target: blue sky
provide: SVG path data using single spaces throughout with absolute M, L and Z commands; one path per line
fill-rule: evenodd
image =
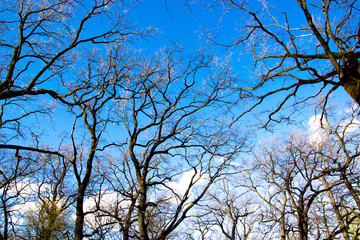
M 151 26 L 159 29 L 160 33 L 156 35 L 157 39 L 151 40 L 151 44 L 145 46 L 151 48 L 162 47 L 170 42 L 175 42 L 181 44 L 186 44 L 187 47 L 204 45 L 204 29 L 212 30 L 217 29 L 221 30 L 219 36 L 221 39 L 230 41 L 234 39 L 235 31 L 239 23 L 243 22 L 245 18 L 242 17 L 239 10 L 235 9 L 224 15 L 224 8 L 220 5 L 216 7 L 206 7 L 212 1 L 198 1 L 191 4 L 190 8 L 185 5 L 183 0 L 144 0 L 143 3 L 135 4 L 134 8 L 129 8 L 129 19 L 131 23 L 135 23 L 140 26 L 145 27 Z M 290 0 L 286 1 L 270 1 L 270 7 L 276 7 L 280 3 L 282 8 L 293 14 L 298 14 L 298 8 L 295 0 Z M 254 0 L 250 1 L 252 8 L 258 8 L 260 5 L 258 0 Z M 160 39 L 163 41 L 158 41 Z
M 204 30 L 204 26 L 209 27 L 213 27 L 217 25 L 220 17 L 221 12 L 204 8 L 204 4 L 196 4 L 191 6 L 191 10 L 179 1 L 173 0 L 156 0 L 152 1 L 144 1 L 144 3 L 138 4 L 133 8 L 129 9 L 129 19 L 131 23 L 135 23 L 142 27 L 148 27 L 150 26 L 159 29 L 159 33 L 154 35 L 155 39 L 148 39 L 140 45 L 145 50 L 156 50 L 172 43 L 176 43 L 188 47 L 198 47 L 201 43 L 200 38 Z

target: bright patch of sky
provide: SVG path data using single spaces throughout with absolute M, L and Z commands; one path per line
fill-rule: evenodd
M 194 170 L 191 170 L 184 172 L 181 177 L 178 181 L 170 181 L 166 184 L 167 188 L 172 189 L 175 193 L 181 197 L 185 194 L 189 187 L 195 183 L 197 184 L 195 185 L 201 185 L 207 183 L 206 179 L 202 176 L 201 176 L 199 172 L 197 173 L 196 174 Z
M 337 112 L 337 119 L 333 122 L 327 122 L 324 116 L 320 114 L 314 115 L 309 119 L 308 124 L 309 128 L 307 132 L 310 138 L 310 141 L 314 143 L 314 144 L 324 142 L 327 138 L 327 134 L 330 134 L 332 130 L 336 130 L 337 133 L 341 136 L 349 136 L 355 131 L 359 130 L 360 121 L 357 117 L 353 118 L 350 116 L 357 116 L 353 114 L 356 112 L 357 107 L 355 106 L 345 108 L 340 107 L 341 110 Z M 331 124 L 331 126 L 328 125 Z
M 314 143 L 314 144 L 319 143 L 321 143 L 324 139 L 326 137 L 324 132 L 322 128 L 321 119 L 321 115 L 315 115 L 311 117 L 308 122 L 309 128 L 308 130 L 310 138 L 310 141 Z

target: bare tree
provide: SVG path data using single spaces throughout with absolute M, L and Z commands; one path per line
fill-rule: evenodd
M 358 166 L 359 146 L 358 141 L 359 135 L 358 128 L 359 130 L 358 116 L 359 112 L 358 107 L 352 106 L 340 120 L 334 119 L 333 114 L 326 113 L 322 119 L 323 123 L 324 142 L 327 147 L 322 150 L 324 154 L 323 162 L 327 164 L 327 168 L 329 172 L 332 172 L 331 177 L 324 178 L 322 181 L 325 186 L 335 186 L 332 190 L 328 192 L 331 205 L 338 221 L 340 227 L 339 231 L 341 231 L 345 239 L 351 239 L 358 230 L 355 224 L 351 233 L 350 229 L 353 221 L 355 223 L 359 217 L 359 198 L 358 194 L 359 188 L 357 177 L 359 170 Z M 328 239 L 330 239 L 337 232 L 333 232 Z
M 37 186 L 33 190 L 31 201 L 34 206 L 27 207 L 25 203 L 24 208 L 24 213 L 22 217 L 25 220 L 24 229 L 19 231 L 20 233 L 17 237 L 24 239 L 65 239 L 69 238 L 70 234 L 73 230 L 73 221 L 71 218 L 72 211 L 71 207 L 74 202 L 74 188 L 68 176 L 71 165 L 67 158 L 58 158 L 56 159 L 51 155 L 41 159 L 44 165 L 35 174 L 31 175 L 32 183 Z
M 311 216 L 311 211 L 318 201 L 318 198 L 327 191 L 332 189 L 322 185 L 320 179 L 328 173 L 323 168 L 323 164 L 320 151 L 308 144 L 306 139 L 302 140 L 292 137 L 288 141 L 276 144 L 272 147 L 267 144 L 261 152 L 256 157 L 255 172 L 251 172 L 247 177 L 246 186 L 254 192 L 266 205 L 263 209 L 262 217 L 263 224 L 269 222 L 270 227 L 276 224 L 279 229 L 280 239 L 290 239 L 294 238 L 303 239 L 307 239 L 313 237 L 318 238 L 323 236 L 317 234 L 322 232 L 318 229 L 312 229 L 314 219 Z M 251 177 L 252 174 L 258 177 Z M 274 230 L 269 231 L 274 233 Z
M 72 128 L 61 141 L 61 146 L 56 151 L 40 148 L 41 130 L 23 134 L 32 137 L 34 148 L 27 143 L 23 145 L 4 142 L 1 147 L 7 149 L 15 149 L 16 153 L 27 151 L 54 155 L 65 164 L 56 165 L 55 159 L 47 162 L 43 178 L 33 172 L 30 179 L 38 179 L 38 186 L 47 186 L 47 174 L 52 175 L 52 194 L 46 195 L 39 189 L 36 199 L 41 203 L 38 218 L 32 218 L 32 227 L 49 217 L 53 224 L 60 218 L 58 213 L 75 208 L 74 239 L 97 236 L 101 238 L 108 234 L 112 225 L 119 226 L 124 238 L 157 239 L 167 239 L 188 217 L 189 212 L 202 198 L 208 189 L 223 173 L 243 144 L 237 133 L 227 128 L 227 120 L 220 117 L 223 107 L 228 104 L 234 91 L 228 64 L 220 65 L 210 57 L 200 54 L 193 57 L 184 57 L 181 49 L 162 53 L 150 60 L 135 57 L 126 44 L 128 37 L 138 33 L 126 25 L 120 11 L 115 15 L 111 7 L 116 7 L 116 1 L 95 1 L 93 5 L 83 5 L 81 1 L 44 1 L 40 3 L 28 1 L 14 3 L 4 2 L 2 11 L 10 16 L 2 21 L 4 29 L 18 28 L 18 35 L 14 31 L 14 41 L 0 40 L 5 53 L 2 58 L 3 74 L 0 89 L 0 99 L 3 99 L 2 118 L 6 124 L 16 123 L 12 136 L 19 137 L 24 120 L 30 119 L 37 114 L 51 114 L 49 108 L 38 108 L 37 96 L 43 99 L 53 99 L 55 106 L 66 106 L 68 119 L 73 121 Z M 102 160 L 114 158 L 107 156 L 109 147 L 114 147 L 123 154 L 119 162 L 124 163 L 120 169 L 110 165 L 108 169 L 102 169 L 107 175 L 101 173 Z M 102 16 L 107 17 L 113 22 L 103 31 L 87 30 L 87 26 Z M 11 103 L 27 110 L 25 114 L 6 120 L 9 115 L 5 110 Z M 106 209 L 100 203 L 110 189 L 120 196 Z M 119 142 L 104 138 L 111 123 L 113 127 L 111 131 L 117 131 L 125 135 Z M 62 186 L 62 181 L 71 182 L 76 190 L 61 196 L 58 187 Z M 44 226 L 37 235 L 49 239 L 56 230 Z M 183 174 L 188 177 L 185 189 L 180 191 L 184 186 L 176 185 Z M 95 209 L 86 209 L 85 202 L 94 198 Z M 90 44 L 107 44 L 106 48 L 91 49 Z M 85 217 L 95 215 L 96 225 Z M 27 104 L 33 99 L 35 104 Z M 85 15 L 79 16 L 83 10 Z M 64 149 L 67 144 L 71 146 Z
M 122 232 L 122 238 L 155 239 L 166 239 L 173 235 L 176 231 L 189 216 L 192 209 L 196 207 L 212 184 L 225 173 L 233 158 L 243 149 L 244 139 L 240 134 L 226 125 L 227 119 L 221 118 L 224 108 L 234 92 L 232 79 L 226 62 L 221 65 L 205 55 L 199 54 L 194 57 L 186 56 L 181 49 L 167 49 L 150 59 L 142 59 L 119 87 L 123 90 L 118 92 L 122 99 L 117 99 L 112 107 L 119 125 L 125 127 L 118 130 L 123 135 L 116 149 L 121 154 L 119 160 L 109 158 L 106 174 L 102 193 L 96 196 L 94 210 L 97 214 L 99 224 L 103 216 L 104 229 L 110 225 Z M 111 195 L 116 197 L 112 203 L 104 204 L 103 198 Z
M 1 211 L 2 215 L 0 220 L 2 229 L 1 235 L 1 239 L 23 239 L 35 236 L 42 239 L 51 239 L 57 228 L 56 223 L 60 218 L 59 216 L 68 209 L 73 202 L 73 195 L 68 185 L 65 181 L 65 176 L 69 169 L 69 163 L 62 157 L 57 157 L 52 154 L 41 154 L 32 151 L 26 155 L 20 156 L 18 151 L 15 155 L 16 160 L 11 158 L 12 152 L 4 151 L 3 159 L 1 163 L 1 169 L 2 179 L 0 188 L 1 192 Z M 35 209 L 34 205 L 40 207 Z
M 92 51 L 88 53 L 87 67 L 78 73 L 76 83 L 68 88 L 72 88 L 81 84 L 87 86 L 72 95 L 73 101 L 78 103 L 69 109 L 74 121 L 71 132 L 71 136 L 70 143 L 72 144 L 70 158 L 77 188 L 76 202 L 75 239 L 83 239 L 85 230 L 84 226 L 86 211 L 84 208 L 84 202 L 89 195 L 92 194 L 98 184 L 97 180 L 93 174 L 93 168 L 104 156 L 104 152 L 109 146 L 118 145 L 109 139 L 106 140 L 102 137 L 106 131 L 109 123 L 115 123 L 114 114 L 111 109 L 116 99 L 121 100 L 121 86 L 128 80 L 127 76 L 131 68 L 138 63 L 131 61 L 134 59 L 128 58 L 126 47 L 122 44 L 115 44 L 109 48 L 106 57 L 101 57 L 97 53 Z M 93 233 L 86 233 L 85 236 L 90 235 Z
M 61 102 L 68 106 L 76 105 L 71 95 L 89 86 L 73 81 L 78 69 L 84 64 L 84 55 L 79 53 L 95 45 L 100 48 L 105 45 L 127 41 L 132 36 L 141 36 L 141 32 L 129 25 L 123 11 L 117 11 L 126 2 L 111 0 L 86 2 L 81 0 L 72 1 L 66 0 L 48 0 L 39 2 L 30 0 L 22 1 L 10 1 L 4 0 L 0 6 L 1 37 L 0 48 L 3 53 L 0 60 L 1 75 L 0 73 L 1 129 L 6 132 L 6 137 L 0 144 L 0 148 L 45 152 L 37 146 L 33 146 L 27 142 L 23 143 L 13 140 L 33 136 L 34 142 L 38 142 L 41 131 L 27 131 L 27 127 L 24 122 L 31 120 L 42 114 L 51 114 L 56 105 L 52 103 L 51 98 L 55 102 Z M 100 21 L 109 22 L 93 31 L 95 21 L 100 26 Z M 60 153 L 48 150 L 48 153 L 58 154 Z M 80 99 L 85 102 L 91 99 Z
M 359 41 L 360 27 L 358 18 L 359 12 L 359 2 L 355 0 L 347 1 L 323 0 L 319 1 L 299 0 L 295 3 L 287 2 L 289 6 L 280 1 L 276 2 L 262 1 L 258 4 L 249 1 L 223 0 L 214 2 L 223 6 L 233 14 L 243 19 L 237 27 L 240 31 L 233 42 L 218 38 L 214 34 L 209 36 L 219 44 L 226 47 L 241 46 L 243 51 L 252 55 L 254 65 L 251 71 L 254 75 L 255 81 L 242 82 L 243 97 L 251 97 L 256 103 L 242 113 L 248 112 L 279 95 L 279 102 L 268 110 L 269 114 L 264 126 L 273 121 L 289 120 L 290 114 L 281 115 L 279 111 L 291 105 L 295 107 L 320 94 L 326 96 L 322 105 L 326 105 L 329 96 L 338 88 L 343 88 L 354 101 L 360 104 L 360 88 Z M 315 91 L 308 86 L 315 86 Z
M 35 1 L 3 1 L 1 8 L 2 16 L 2 32 L 17 30 L 12 33 L 11 38 L 2 38 L 1 47 L 4 51 L 2 58 L 2 67 L 7 71 L 2 71 L 1 92 L 1 99 L 9 99 L 17 96 L 47 94 L 63 102 L 68 103 L 65 99 L 69 94 L 78 90 L 64 91 L 66 89 L 58 89 L 59 85 L 51 86 L 45 84 L 51 81 L 59 81 L 59 76 L 72 71 L 70 67 L 80 58 L 76 53 L 80 46 L 86 43 L 95 44 L 106 44 L 114 42 L 122 42 L 134 33 L 125 23 L 125 17 L 111 10 L 123 1 L 95 1 L 89 5 L 82 1 L 70 1 L 66 0 L 56 1 L 49 0 L 39 3 Z M 88 26 L 95 20 L 100 19 L 104 16 L 113 23 L 104 27 L 99 31 L 92 31 Z M 32 77 L 28 78 L 30 70 Z
M 334 113 L 330 114 L 330 110 L 326 110 L 322 117 L 318 116 L 317 121 L 319 128 L 316 132 L 309 136 L 293 135 L 282 140 L 276 139 L 273 144 L 266 143 L 262 149 L 256 155 L 256 160 L 252 169 L 244 172 L 245 179 L 243 186 L 251 190 L 257 195 L 260 202 L 264 203 L 256 213 L 262 218 L 259 222 L 264 229 L 269 225 L 269 231 L 262 234 L 274 237 L 274 235 L 283 239 L 307 239 L 311 238 L 322 239 L 332 239 L 337 238 L 352 239 L 358 230 L 356 222 L 358 218 L 359 209 L 358 204 L 358 158 L 359 154 L 358 139 L 358 108 L 350 108 L 340 116 Z
M 26 192 L 28 189 L 31 182 L 26 179 L 36 172 L 39 167 L 36 163 L 36 158 L 28 157 L 20 157 L 18 151 L 15 155 L 15 157 L 11 156 L 13 154 L 6 151 L 2 151 L 1 162 L 1 180 L 0 184 L 1 198 L 1 205 L 0 210 L 1 214 L 0 223 L 1 228 L 0 239 L 8 239 L 15 236 L 18 224 L 15 217 L 19 214 L 16 205 L 25 203 L 27 199 Z
M 102 133 L 110 119 L 104 119 L 106 114 L 103 108 L 116 94 L 116 88 L 110 89 L 124 77 L 117 74 L 113 65 L 114 59 L 102 53 L 107 50 L 101 46 L 120 45 L 134 36 L 142 36 L 143 33 L 128 24 L 124 12 L 119 10 L 125 2 L 108 0 L 102 1 L 72 1 L 64 0 L 30 1 L 2 1 L 1 6 L 1 34 L 0 47 L 3 53 L 0 60 L 1 70 L 0 96 L 1 102 L 1 129 L 4 136 L 0 145 L 1 149 L 12 149 L 16 151 L 15 157 L 21 166 L 26 163 L 20 156 L 24 151 L 52 154 L 61 158 L 66 162 L 70 159 L 78 186 L 77 204 L 76 208 L 78 212 L 75 227 L 75 239 L 82 239 L 83 233 L 83 220 L 84 216 L 82 206 L 85 193 L 91 179 L 91 173 L 96 151 L 102 152 L 97 147 Z M 45 114 L 52 117 L 51 109 L 57 106 L 57 102 L 69 107 L 69 115 L 75 119 L 74 130 L 70 140 L 65 138 L 65 142 L 72 144 L 71 157 L 49 148 L 41 148 L 40 137 L 42 132 L 39 122 L 36 127 L 27 129 L 25 122 Z M 87 129 L 82 142 L 78 140 L 78 133 L 81 127 Z M 57 200 L 58 194 L 52 194 L 53 199 L 44 200 L 45 205 Z M 96 54 L 108 57 L 105 61 L 99 57 L 95 59 Z M 91 144 L 88 152 L 86 142 L 88 136 Z M 104 69 L 94 65 L 106 62 Z M 89 49 L 96 44 L 97 48 L 91 54 Z M 127 63 L 118 68 L 126 71 Z M 50 99 L 55 100 L 52 105 L 45 102 Z M 94 23 L 100 26 L 94 30 Z M 33 140 L 33 144 L 29 144 L 29 138 Z M 21 176 L 18 172 L 14 172 L 15 176 Z M 53 173 L 50 167 L 45 169 Z M 78 123 L 82 117 L 83 124 Z M 106 73 L 107 69 L 115 70 Z M 107 22 L 103 26 L 100 22 Z M 88 157 L 83 157 L 86 152 Z
M 259 206 L 255 196 L 245 188 L 239 187 L 242 183 L 242 180 L 234 179 L 234 176 L 239 176 L 239 172 L 238 174 L 226 177 L 223 181 L 219 182 L 208 195 L 207 201 L 204 201 L 204 205 L 199 215 L 199 222 L 211 229 L 210 230 L 208 235 L 216 237 L 214 236 L 221 235 L 217 237 L 235 240 L 240 239 L 244 240 L 248 239 L 254 239 L 258 237 L 259 230 L 258 227 L 262 228 L 259 223 L 261 220 L 258 213 Z M 202 228 L 198 228 L 199 232 Z

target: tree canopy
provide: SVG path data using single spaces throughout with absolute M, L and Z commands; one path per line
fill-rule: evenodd
M 237 22 L 237 34 L 228 38 L 218 38 L 213 34 L 209 36 L 218 44 L 228 48 L 239 47 L 242 51 L 252 55 L 253 61 L 253 66 L 250 71 L 255 72 L 254 81 L 247 81 L 242 88 L 244 97 L 252 97 L 256 102 L 248 111 L 261 104 L 268 98 L 273 98 L 280 94 L 278 103 L 270 113 L 265 125 L 272 121 L 279 121 L 279 117 L 275 115 L 290 104 L 294 105 L 301 104 L 312 98 L 316 98 L 320 94 L 324 96 L 324 107 L 333 92 L 339 88 L 343 88 L 355 102 L 360 103 L 360 73 L 359 56 L 360 27 L 358 17 L 360 4 L 357 0 L 345 1 L 323 0 L 319 1 L 299 0 L 289 3 L 262 1 L 258 4 L 253 1 L 239 1 L 226 0 L 217 2 L 213 5 L 219 5 L 244 21 Z M 309 86 L 316 86 L 316 92 L 309 91 Z

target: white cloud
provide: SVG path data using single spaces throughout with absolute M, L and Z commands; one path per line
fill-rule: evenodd
M 323 123 L 321 126 L 321 116 L 319 115 L 313 115 L 308 122 L 309 128 L 308 130 L 308 134 L 310 138 L 311 143 L 315 144 L 319 144 L 325 140 L 326 138 L 326 132 L 330 130 L 331 128 L 335 130 L 335 127 L 333 127 L 329 126 L 327 122 L 323 119 Z M 357 130 L 359 130 L 360 124 L 360 120 L 358 119 L 353 118 L 347 119 L 338 123 L 336 127 L 337 134 L 338 133 L 342 135 L 348 135 L 353 132 Z M 323 128 L 326 127 L 326 131 Z
M 190 188 L 188 196 L 188 200 L 192 201 L 191 200 L 194 195 L 194 190 L 198 187 L 200 187 L 207 183 L 207 181 L 206 177 L 198 172 L 197 171 L 196 173 L 194 169 L 183 172 L 182 174 L 178 181 L 170 181 L 165 184 L 167 186 L 162 188 L 166 197 L 170 202 L 172 204 L 178 204 L 181 199 L 182 198 L 183 198 L 187 190 Z
M 317 115 L 313 115 L 308 122 L 309 127 L 308 131 L 310 139 L 311 142 L 315 144 L 319 144 L 324 141 L 325 137 L 325 134 L 322 128 L 321 121 L 321 116 Z M 324 121 L 323 124 L 324 126 Z
M 166 185 L 167 187 L 171 189 L 177 194 L 180 196 L 182 196 L 185 194 L 191 183 L 191 181 L 195 182 L 199 185 L 203 184 L 205 182 L 205 178 L 201 177 L 199 172 L 197 173 L 196 174 L 194 170 L 191 170 L 184 172 L 182 176 L 179 180 L 178 182 L 172 181 L 168 182 Z
M 28 180 L 29 179 L 25 179 L 23 180 L 9 185 L 6 190 L 8 195 L 15 195 L 19 194 L 25 198 L 25 197 L 29 197 L 33 195 L 35 195 L 39 192 L 46 192 L 51 187 L 47 184 L 41 183 L 33 183 Z M 4 191 L 6 189 L 0 189 L 0 191 Z
M 95 209 L 97 204 L 103 209 L 110 209 L 114 204 L 118 203 L 120 199 L 118 198 L 120 197 L 118 193 L 113 191 L 112 192 L 108 191 L 109 192 L 103 192 L 99 194 L 101 195 L 95 195 L 97 196 L 87 198 L 84 203 L 84 211 L 91 211 Z M 124 207 L 128 206 L 129 202 L 130 201 L 123 201 Z

